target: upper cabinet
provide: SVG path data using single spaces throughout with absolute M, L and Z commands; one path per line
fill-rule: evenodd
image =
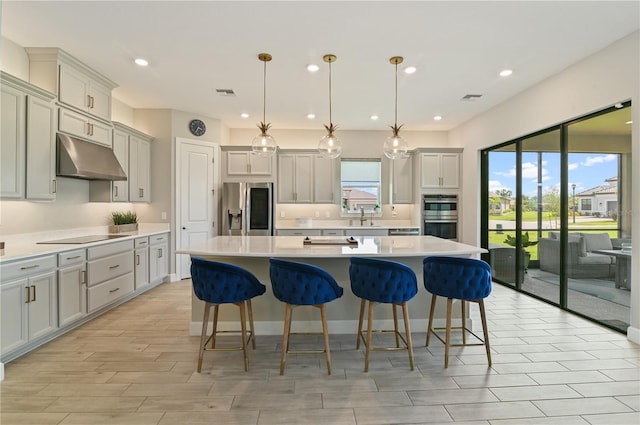
M 421 188 L 446 188 L 455 189 L 459 188 L 460 174 L 460 154 L 463 149 L 447 149 L 442 151 L 421 151 L 419 155 L 420 160 L 421 180 Z
M 313 177 L 314 161 L 313 155 L 309 153 L 291 154 L 287 153 L 278 155 L 278 193 L 277 197 L 279 203 L 313 203 L 314 183 Z
M 95 202 L 150 202 L 150 153 L 152 137 L 146 134 L 118 122 L 113 122 L 114 129 L 113 136 L 113 151 L 120 164 L 127 175 L 127 181 L 107 181 L 95 180 L 90 182 L 90 201 Z
M 61 49 L 55 48 L 25 48 L 30 60 L 30 82 L 57 95 L 59 103 L 77 111 L 85 113 L 107 122 L 111 120 L 111 91 L 118 86 L 107 78 L 76 59 Z
M 0 197 L 11 199 L 54 200 L 56 191 L 55 168 L 55 109 L 54 98 L 52 94 L 3 72 L 0 72 L 1 97 L 0 174 Z
M 335 195 L 336 185 L 336 166 L 338 160 L 326 158 L 318 154 L 313 155 L 314 160 L 313 167 L 313 177 L 314 203 L 337 203 L 340 197 Z
M 338 197 L 334 196 L 336 178 L 335 174 L 336 168 L 336 160 L 328 159 L 314 152 L 293 152 L 281 151 L 278 155 L 278 203 L 332 203 L 337 202 Z
M 275 168 L 276 155 L 268 156 L 264 156 L 253 154 L 250 147 L 223 147 L 224 155 L 224 181 L 273 181 L 273 171 Z
M 414 185 L 413 166 L 413 156 L 408 156 L 405 158 L 398 158 L 390 161 L 391 174 L 390 197 L 390 204 L 409 204 L 413 203 L 413 189 Z

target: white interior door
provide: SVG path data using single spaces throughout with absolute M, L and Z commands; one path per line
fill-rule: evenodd
M 177 184 L 176 207 L 176 249 L 181 249 L 206 240 L 217 234 L 217 206 L 215 189 L 218 185 L 218 166 L 219 146 L 215 144 L 187 139 L 177 138 L 176 167 Z M 176 254 L 176 271 L 179 279 L 190 278 L 190 259 L 188 255 Z

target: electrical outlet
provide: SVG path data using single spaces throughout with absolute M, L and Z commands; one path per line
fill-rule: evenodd
M 281 211 L 280 214 L 280 218 L 285 218 L 285 215 L 286 217 L 285 211 Z
M 320 212 L 318 211 L 315 212 L 315 217 L 318 218 L 320 217 Z
M 165 212 L 161 212 L 161 218 L 162 220 L 166 220 L 167 218 L 167 213 Z

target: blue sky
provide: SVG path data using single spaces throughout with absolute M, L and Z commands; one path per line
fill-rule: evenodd
M 604 184 L 606 179 L 617 175 L 618 165 L 618 156 L 613 154 L 592 154 L 574 153 L 569 155 L 569 194 L 572 190 L 571 185 L 576 183 L 576 193 Z M 493 192 L 502 189 L 509 189 L 515 197 L 515 152 L 491 152 L 489 159 L 489 190 Z M 552 188 L 559 188 L 560 180 L 560 153 L 542 153 L 542 181 L 543 193 L 547 192 Z M 537 196 L 538 164 L 538 154 L 526 152 L 523 155 L 523 194 L 529 196 Z

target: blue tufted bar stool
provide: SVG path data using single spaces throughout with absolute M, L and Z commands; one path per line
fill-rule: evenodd
M 449 346 L 484 345 L 488 360 L 488 365 L 491 366 L 491 356 L 484 304 L 484 300 L 492 291 L 491 267 L 482 260 L 467 258 L 439 257 L 428 257 L 423 260 L 423 276 L 425 289 L 432 294 L 431 305 L 427 330 L 426 345 L 428 346 L 431 332 L 445 344 L 445 368 L 448 367 Z M 465 326 L 466 317 L 465 302 L 476 302 L 479 306 L 484 336 L 484 341 Z M 432 328 L 437 296 L 447 297 L 447 306 L 445 336 L 444 341 L 436 331 L 444 328 Z M 462 330 L 462 344 L 451 344 L 451 327 L 452 304 L 453 298 L 461 301 L 462 322 L 460 327 L 452 328 Z M 480 343 L 467 344 L 466 339 L 467 332 L 474 336 Z
M 194 292 L 199 299 L 205 302 L 203 322 L 197 368 L 197 373 L 201 372 L 204 351 L 243 351 L 244 359 L 244 370 L 248 370 L 247 344 L 252 341 L 252 346 L 255 350 L 255 338 L 251 299 L 265 293 L 266 287 L 252 274 L 246 270 L 237 266 L 196 257 L 191 257 L 191 273 Z M 238 331 L 218 331 L 217 327 L 219 307 L 223 304 L 233 304 L 239 307 L 240 313 L 240 319 L 242 346 L 232 347 L 216 348 L 216 334 L 221 333 L 238 333 Z M 207 330 L 211 306 L 214 307 L 212 334 L 207 338 Z M 245 307 L 248 314 L 250 331 L 246 331 L 246 324 Z M 210 341 L 212 348 L 205 348 Z
M 287 353 L 303 354 L 318 353 L 325 353 L 328 374 L 331 375 L 331 362 L 325 304 L 343 296 L 343 288 L 339 286 L 333 277 L 324 270 L 314 265 L 272 258 L 270 262 L 270 279 L 272 284 L 274 296 L 285 304 L 285 315 L 280 370 L 280 375 L 284 374 Z M 289 337 L 291 333 L 292 310 L 294 306 L 312 306 L 320 309 L 325 349 L 321 351 L 289 351 Z
M 368 372 L 369 362 L 369 355 L 371 350 L 389 350 L 406 349 L 408 352 L 411 370 L 415 369 L 414 365 L 407 302 L 417 294 L 417 278 L 412 269 L 403 264 L 393 261 L 367 258 L 351 257 L 349 271 L 352 292 L 361 300 L 356 349 L 359 349 L 361 340 L 365 343 L 365 364 L 364 371 Z M 373 330 L 373 312 L 375 303 L 381 303 L 392 304 L 394 325 L 394 330 Z M 372 332 L 393 332 L 395 336 L 396 347 L 371 348 L 371 338 Z M 402 335 L 398 329 L 397 307 L 402 306 L 406 339 Z M 365 339 L 362 329 L 365 309 L 367 301 L 369 302 L 366 337 Z M 400 347 L 400 340 L 404 342 L 404 346 Z

